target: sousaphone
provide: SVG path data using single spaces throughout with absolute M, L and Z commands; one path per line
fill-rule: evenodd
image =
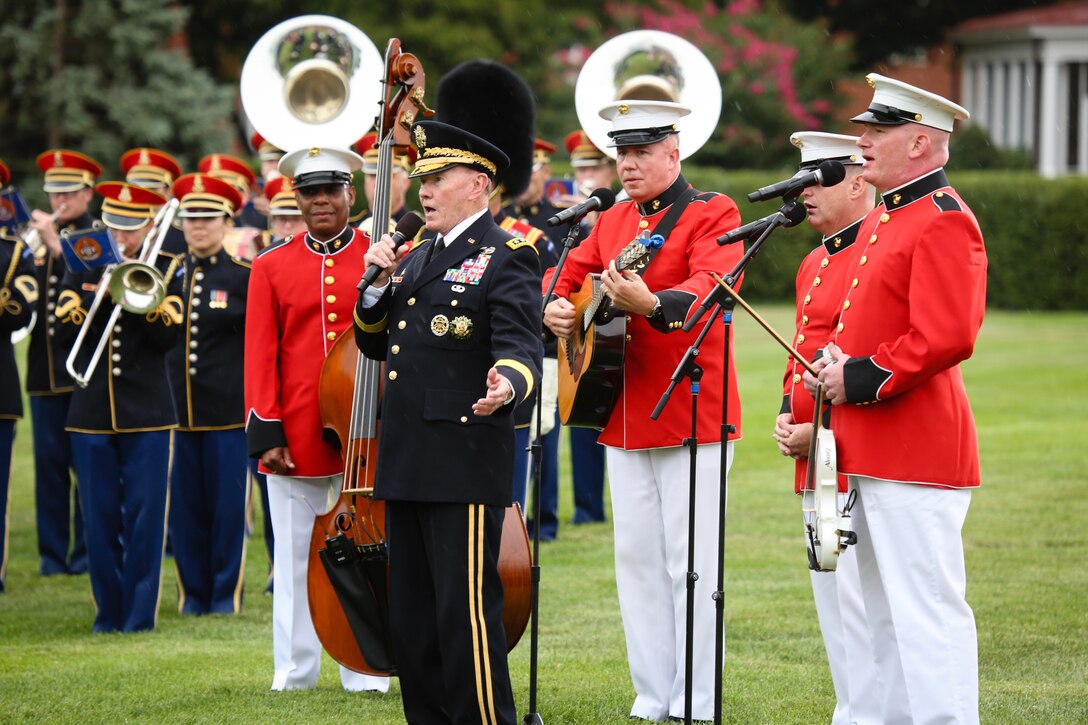
M 615 158 L 615 148 L 609 147 L 611 123 L 599 116 L 599 109 L 616 100 L 654 100 L 680 103 L 692 109 L 692 113 L 678 120 L 680 158 L 684 159 L 696 152 L 712 135 L 720 118 L 722 95 L 720 81 L 711 63 L 695 45 L 673 34 L 654 30 L 637 30 L 614 37 L 599 47 L 586 61 L 576 82 L 575 103 L 580 125 L 592 142 L 609 156 Z
M 287 20 L 273 27 L 260 38 L 247 56 L 240 79 L 240 91 L 243 108 L 254 128 L 273 145 L 288 151 L 312 145 L 334 146 L 348 148 L 372 126 L 382 98 L 383 58 L 374 44 L 360 29 L 342 19 L 325 15 L 306 15 Z

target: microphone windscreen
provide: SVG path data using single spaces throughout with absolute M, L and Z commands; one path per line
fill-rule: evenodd
M 412 240 L 419 232 L 425 222 L 416 212 L 409 212 L 397 223 L 395 231 L 401 234 L 405 240 Z
M 598 211 L 604 211 L 612 207 L 616 200 L 616 195 L 611 189 L 602 187 L 595 190 L 590 196 L 600 200 L 600 206 L 598 207 Z
M 795 202 L 785 211 L 786 221 L 783 225 L 785 227 L 792 227 L 804 221 L 807 216 L 807 211 L 803 204 Z
M 845 177 L 845 167 L 840 161 L 828 159 L 821 162 L 818 166 L 821 178 L 821 186 L 828 187 L 833 186 L 843 181 Z

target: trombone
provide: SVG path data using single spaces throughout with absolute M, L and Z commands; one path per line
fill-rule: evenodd
M 162 274 L 154 265 L 179 205 L 178 199 L 171 199 L 155 216 L 152 227 L 144 238 L 138 260 L 119 263 L 107 267 L 99 284 L 96 294 L 66 361 L 66 370 L 81 387 L 86 388 L 108 341 L 110 333 L 123 310 L 145 315 L 160 305 L 166 296 L 166 282 Z M 76 359 L 92 322 L 107 292 L 115 305 L 85 371 L 81 374 L 75 368 Z

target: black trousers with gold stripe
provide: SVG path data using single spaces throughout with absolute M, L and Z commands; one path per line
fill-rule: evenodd
M 406 720 L 413 725 L 429 725 L 433 723 L 515 724 L 517 720 L 507 665 L 507 648 L 502 623 L 503 591 L 497 567 L 505 508 L 496 506 L 388 501 L 385 509 L 390 560 L 390 619 Z

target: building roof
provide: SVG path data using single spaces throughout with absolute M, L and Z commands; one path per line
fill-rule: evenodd
M 970 19 L 959 24 L 953 30 L 953 35 L 958 37 L 1004 30 L 1017 30 L 1043 26 L 1069 27 L 1074 26 L 1088 26 L 1088 1 L 1081 0 L 1074 2 L 1066 2 Z

